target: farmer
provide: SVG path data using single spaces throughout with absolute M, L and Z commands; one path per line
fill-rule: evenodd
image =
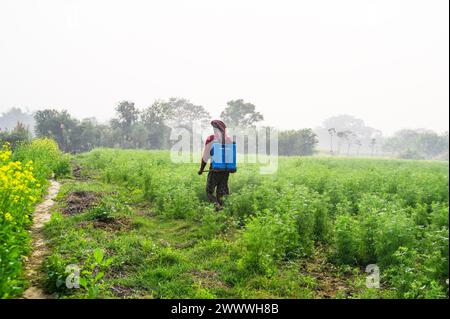
M 217 210 L 221 209 L 223 204 L 222 197 L 229 194 L 228 180 L 230 172 L 214 170 L 210 166 L 207 179 L 206 191 L 208 199 L 213 202 Z M 207 163 L 211 156 L 211 147 L 213 143 L 229 144 L 233 143 L 232 139 L 226 135 L 226 126 L 221 120 L 213 120 L 211 124 L 214 130 L 214 135 L 210 135 L 206 140 L 200 169 L 197 174 L 201 175 L 202 174 Z M 217 196 L 213 196 L 215 192 Z

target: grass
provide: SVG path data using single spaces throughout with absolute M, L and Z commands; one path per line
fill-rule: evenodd
M 168 152 L 125 151 L 121 150 L 97 150 L 76 156 L 76 177 L 65 179 L 52 220 L 45 229 L 53 254 L 46 261 L 43 270 L 47 275 L 45 286 L 48 291 L 64 298 L 85 298 L 87 289 L 66 289 L 63 282 L 67 275 L 64 268 L 69 264 L 75 264 L 86 270 L 94 251 L 100 249 L 113 260 L 105 271 L 105 276 L 92 285 L 100 288 L 96 297 L 115 298 L 432 298 L 448 296 L 443 289 L 448 267 L 448 163 L 362 159 L 310 158 L 280 158 L 278 174 L 263 176 L 258 174 L 258 167 L 249 165 L 231 177 L 230 186 L 233 194 L 227 199 L 225 210 L 217 213 L 206 200 L 204 189 L 205 178 L 196 176 L 196 164 L 171 164 Z M 365 287 L 365 265 L 378 262 L 382 268 L 382 289 L 370 289 Z M 75 195 L 93 198 L 93 202 L 79 211 L 67 209 Z M 401 271 L 413 264 L 413 276 Z M 101 271 L 98 266 L 92 269 L 92 277 Z M 418 291 L 414 287 L 426 287 Z
M 211 235 L 210 230 L 200 223 L 182 219 L 173 219 L 155 214 L 150 203 L 143 201 L 139 195 L 130 197 L 127 189 L 120 186 L 103 183 L 97 180 L 88 180 L 81 182 L 74 180 L 65 180 L 58 198 L 58 205 L 51 221 L 45 229 L 53 254 L 46 262 L 44 272 L 49 273 L 59 272 L 59 279 L 49 275 L 45 284 L 49 292 L 57 293 L 61 297 L 84 297 L 84 292 L 80 290 L 57 289 L 56 283 L 67 275 L 57 263 L 82 265 L 95 248 L 102 248 L 109 256 L 113 256 L 113 261 L 105 277 L 106 285 L 101 297 L 110 298 L 313 298 L 320 295 L 318 279 L 303 272 L 301 266 L 303 260 L 283 264 L 276 276 L 255 275 L 247 280 L 236 274 L 236 260 L 239 254 L 236 250 L 235 241 L 240 232 L 232 226 L 218 236 Z M 96 225 L 89 210 L 72 216 L 63 215 L 60 211 L 66 206 L 65 199 L 70 193 L 82 190 L 102 194 L 103 199 L 116 200 L 126 206 L 114 214 L 112 225 L 118 220 L 122 220 L 123 226 Z M 340 281 L 341 274 L 337 268 L 326 276 L 335 276 L 334 280 Z M 339 285 L 347 290 L 354 290 L 351 282 L 343 283 Z M 330 290 L 326 297 L 331 297 L 339 292 L 325 286 L 323 290 Z

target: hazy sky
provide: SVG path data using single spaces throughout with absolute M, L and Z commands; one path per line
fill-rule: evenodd
M 441 132 L 448 129 L 449 103 L 449 0 L 411 1 L 389 0 L 321 1 L 204 0 L 118 1 L 42 0 L 36 1 L 0 0 L 0 113 L 13 106 L 26 107 L 31 110 L 47 107 L 67 109 L 77 117 L 95 116 L 104 119 L 114 116 L 114 106 L 122 99 L 132 100 L 139 106 L 149 106 L 156 98 L 184 97 L 207 108 L 213 116 L 218 116 L 228 100 L 240 98 L 253 103 L 265 116 L 267 124 L 283 128 L 315 127 L 329 116 L 345 113 L 364 119 L 368 125 L 381 129 L 388 134 L 400 128 L 430 128 Z

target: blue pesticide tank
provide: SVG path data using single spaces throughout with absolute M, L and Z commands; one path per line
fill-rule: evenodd
M 219 171 L 227 171 L 232 173 L 236 172 L 237 167 L 236 158 L 236 143 L 229 144 L 213 143 L 211 149 L 211 169 Z

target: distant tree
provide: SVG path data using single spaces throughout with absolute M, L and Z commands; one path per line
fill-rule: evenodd
M 35 129 L 36 135 L 39 137 L 47 137 L 54 138 L 57 142 L 59 146 L 63 151 L 67 152 L 71 151 L 72 140 L 76 138 L 77 134 L 75 129 L 78 125 L 78 121 L 72 118 L 68 112 L 64 110 L 60 112 L 53 109 L 46 109 L 41 111 L 37 111 L 34 116 L 36 124 Z
M 29 130 L 25 125 L 20 122 L 18 122 L 15 128 L 11 131 L 10 132 L 6 130 L 0 130 L 0 148 L 2 144 L 6 142 L 10 143 L 12 148 L 14 149 L 19 143 L 25 142 L 29 142 L 32 138 L 31 134 Z
M 168 126 L 175 127 L 182 127 L 192 132 L 192 126 L 195 122 L 199 122 L 203 125 L 206 125 L 209 121 L 211 117 L 204 107 L 200 105 L 196 105 L 192 103 L 188 100 L 183 98 L 171 98 L 166 102 L 157 102 L 167 105 L 161 106 L 166 114 L 166 118 L 165 122 L 167 122 Z
M 335 128 L 330 128 L 329 127 L 328 132 L 330 135 L 330 154 L 333 154 L 333 137 L 336 133 L 336 132 Z
M 448 136 L 447 139 L 447 143 L 444 141 L 446 140 L 434 132 L 428 131 L 424 131 L 419 135 L 418 140 L 418 150 L 423 153 L 425 157 L 432 158 L 436 157 L 448 148 Z M 444 135 L 445 137 L 445 132 Z
M 289 156 L 296 155 L 311 155 L 314 153 L 317 142 L 316 134 L 310 129 L 302 129 L 300 130 L 295 130 L 283 131 L 279 133 L 278 138 L 278 150 L 280 155 L 285 155 Z
M 407 148 L 403 150 L 398 154 L 399 159 L 400 158 L 405 159 L 420 160 L 424 160 L 425 158 L 425 156 L 417 150 L 408 148 Z
M 372 138 L 370 143 L 371 147 L 371 156 L 374 156 L 374 151 L 376 143 L 376 139 L 374 138 Z
M 139 118 L 139 110 L 135 107 L 135 103 L 128 101 L 121 101 L 116 108 L 116 111 L 118 115 L 118 121 L 122 126 L 124 128 L 130 128 Z
M 362 145 L 362 142 L 358 139 L 356 139 L 355 143 L 357 146 L 357 153 L 355 154 L 359 155 L 360 149 Z
M 105 126 L 98 125 L 95 119 L 90 118 L 88 119 L 84 119 L 80 122 L 72 129 L 71 134 L 71 152 L 83 152 L 88 151 L 96 147 L 103 146 L 109 146 L 102 143 L 102 130 Z
M 155 101 L 152 105 L 148 107 L 142 112 L 141 116 L 141 120 L 143 124 L 146 129 L 147 139 L 147 146 L 152 149 L 160 149 L 168 147 L 168 141 L 170 134 L 170 128 L 166 125 L 166 121 L 173 117 L 173 110 L 170 104 L 163 101 Z
M 370 153 L 370 140 L 374 137 L 381 141 L 382 139 L 382 132 L 366 125 L 364 121 L 353 116 L 344 114 L 344 115 L 333 116 L 325 120 L 322 125 L 314 129 L 314 131 L 318 136 L 319 142 L 318 147 L 322 149 L 328 149 L 337 132 L 341 132 L 350 131 L 357 135 L 361 143 L 360 152 Z M 339 149 L 344 144 L 348 143 L 347 139 L 339 138 L 338 136 Z M 334 129 L 336 133 L 330 136 L 330 129 Z M 349 142 L 354 143 L 354 138 Z M 356 152 L 356 148 L 354 152 Z
M 246 103 L 241 99 L 237 100 L 233 100 L 228 102 L 226 107 L 220 116 L 221 118 L 228 126 L 233 127 L 246 128 L 251 126 L 258 122 L 264 120 L 263 115 L 255 110 L 256 106 L 250 103 Z
M 390 153 L 391 156 L 393 156 L 398 153 L 400 148 L 401 148 L 401 141 L 396 137 L 389 137 L 391 138 L 387 138 L 384 142 L 382 148 L 383 151 L 386 152 Z
M 149 148 L 148 147 L 148 134 L 146 128 L 141 121 L 132 126 L 130 142 L 132 148 L 139 149 Z
M 326 128 L 333 127 L 340 131 L 350 131 L 357 132 L 363 130 L 367 128 L 363 120 L 350 115 L 343 114 L 343 115 L 334 116 L 327 119 L 323 122 L 323 126 Z
M 116 142 L 113 135 L 113 130 L 111 126 L 110 125 L 100 124 L 96 124 L 96 128 L 98 131 L 100 135 L 99 139 L 98 146 L 107 147 L 114 147 Z
M 343 142 L 348 142 L 351 133 L 353 133 L 349 130 L 346 130 L 344 131 L 340 131 L 336 134 L 339 139 L 338 148 L 338 154 L 340 154 L 341 148 Z
M 134 126 L 138 120 L 140 115 L 138 110 L 133 102 L 127 101 L 122 101 L 117 105 L 116 109 L 117 117 L 111 121 L 111 126 L 115 129 L 119 130 L 121 137 L 119 141 L 122 147 L 128 148 L 133 146 L 131 135 Z
M 354 141 L 357 139 L 357 135 L 355 133 L 351 132 L 350 131 L 346 138 L 347 144 L 347 156 L 351 155 L 350 154 L 350 149 Z
M 31 132 L 34 128 L 34 119 L 32 114 L 21 110 L 23 109 L 13 107 L 6 112 L 0 114 L 0 131 L 11 131 L 15 129 L 18 123 L 20 123 Z
M 449 161 L 449 132 L 447 131 L 440 136 L 442 143 L 443 151 L 435 158 L 439 160 L 444 160 Z
M 391 137 L 386 140 L 383 145 L 383 150 L 391 153 L 392 156 L 396 155 L 401 158 L 412 159 L 432 159 L 436 158 L 445 159 L 447 156 L 449 147 L 448 144 L 448 132 L 441 135 L 429 130 L 416 129 L 418 130 L 401 130 L 397 132 Z

